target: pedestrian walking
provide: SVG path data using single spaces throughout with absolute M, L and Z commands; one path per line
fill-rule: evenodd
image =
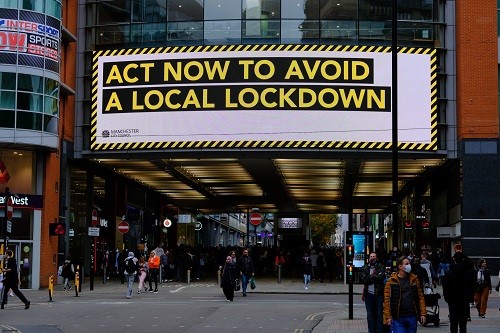
M 304 280 L 304 289 L 307 290 L 310 282 L 313 271 L 312 261 L 308 253 L 306 251 L 302 259 L 302 269 Z
M 3 293 L 2 302 L 0 307 L 2 310 L 7 303 L 8 294 L 7 292 L 10 288 L 16 296 L 25 304 L 25 309 L 29 309 L 30 303 L 19 289 L 18 287 L 19 281 L 17 263 L 16 259 L 13 257 L 13 253 L 10 249 L 5 252 L 5 258 L 6 262 L 5 266 L 3 270 Z
M 152 251 L 150 254 L 147 265 L 148 265 L 149 283 L 149 292 L 152 292 L 157 293 L 158 291 L 158 281 L 159 275 L 160 261 L 160 257 L 156 255 L 156 251 Z M 152 284 L 153 280 L 155 285 L 155 287 L 153 291 Z
M 238 268 L 240 272 L 242 287 L 242 291 L 243 297 L 247 297 L 247 288 L 250 278 L 254 276 L 255 269 L 254 267 L 253 260 L 249 255 L 249 251 L 248 249 L 244 249 L 241 257 L 238 259 L 237 264 Z
M 72 286 L 69 283 L 69 281 L 73 280 L 75 271 L 74 266 L 69 255 L 67 255 L 64 263 L 62 267 L 62 271 L 61 275 L 64 280 L 63 288 L 65 290 L 63 291 L 70 290 Z
M 490 271 L 487 267 L 487 263 L 485 259 L 479 259 L 477 265 L 476 273 L 475 286 L 474 300 L 476 304 L 476 308 L 478 312 L 479 317 L 484 318 L 486 313 L 489 295 L 492 291 L 492 287 Z
M 132 297 L 132 293 L 133 283 L 135 279 L 137 272 L 137 264 L 138 260 L 135 256 L 133 252 L 129 252 L 127 257 L 125 258 L 124 263 L 124 277 L 127 282 L 127 299 L 133 298 Z
M 138 261 L 138 279 L 139 281 L 138 288 L 137 292 L 138 294 L 142 292 L 145 286 L 144 282 L 147 275 L 148 269 L 146 261 L 144 256 L 141 256 Z M 147 287 L 146 289 L 145 287 L 145 291 L 148 291 Z
M 456 252 L 453 257 L 453 261 L 449 266 L 449 268 L 442 279 L 444 300 L 448 303 L 450 323 L 450 333 L 467 333 L 467 319 L 469 315 L 469 302 L 473 295 L 474 291 L 473 287 L 474 283 L 474 277 L 473 273 L 469 268 L 465 255 L 461 252 Z
M 225 263 L 222 270 L 221 282 L 221 286 L 224 294 L 226 298 L 226 301 L 233 301 L 236 281 L 238 274 L 236 265 L 233 260 L 232 256 L 227 256 Z
M 426 323 L 426 308 L 423 293 L 417 276 L 411 272 L 410 260 L 404 257 L 399 257 L 395 263 L 397 271 L 393 273 L 385 284 L 384 293 L 384 305 L 383 310 L 385 323 L 391 326 L 391 332 L 396 333 L 415 333 L 417 330 L 417 320 L 422 324 Z
M 360 276 L 361 281 L 363 285 L 362 300 L 364 301 L 367 314 L 368 332 L 371 333 L 383 333 L 383 312 L 384 290 L 386 276 L 385 267 L 381 262 L 377 260 L 377 254 L 373 251 L 369 256 L 369 262 L 363 266 Z

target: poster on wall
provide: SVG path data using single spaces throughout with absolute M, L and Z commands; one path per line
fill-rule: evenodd
M 226 46 L 172 47 L 95 51 L 93 61 L 93 77 L 91 145 L 92 150 L 226 148 L 259 147 L 282 148 L 288 147 L 307 148 L 390 149 L 392 142 L 392 67 L 390 47 L 293 45 L 231 45 Z M 436 60 L 434 49 L 420 48 L 401 48 L 398 52 L 398 71 L 405 74 L 398 77 L 398 89 L 405 92 L 398 95 L 398 135 L 401 150 L 435 150 L 437 146 L 436 116 Z

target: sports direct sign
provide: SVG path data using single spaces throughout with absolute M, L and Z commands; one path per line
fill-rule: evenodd
M 92 150 L 188 148 L 223 148 L 262 147 L 390 149 L 392 138 L 392 104 L 391 47 L 288 45 L 249 45 L 237 46 L 175 47 L 110 51 L 101 51 L 94 53 Z M 398 88 L 400 92 L 398 104 L 398 120 L 400 148 L 412 150 L 436 150 L 436 78 L 435 49 L 401 48 L 398 54 Z
M 19 65 L 35 67 L 50 70 L 54 72 L 59 72 L 60 23 L 57 19 L 42 14 L 29 11 L 20 11 L 9 9 L 0 9 L 0 51 L 3 55 L 0 58 L 0 63 L 9 64 L 16 64 L 16 60 Z

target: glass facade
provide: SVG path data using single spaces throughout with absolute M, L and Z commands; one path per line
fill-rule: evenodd
M 2 113 L 0 120 L 0 127 L 26 129 L 48 132 L 48 133 L 57 134 L 57 126 L 59 114 L 59 83 L 55 80 L 45 77 L 38 76 L 19 73 L 0 72 L 0 113 Z
M 87 36 L 91 36 L 89 43 L 106 49 L 115 44 L 117 48 L 131 47 L 177 45 L 252 44 L 341 44 L 390 45 L 391 31 L 391 0 L 220 0 L 170 0 L 166 1 L 144 0 L 117 0 L 102 2 L 89 2 L 87 10 L 88 15 Z M 439 38 L 437 2 L 433 0 L 415 1 L 400 0 L 398 14 L 400 22 L 398 28 L 400 45 L 434 46 Z

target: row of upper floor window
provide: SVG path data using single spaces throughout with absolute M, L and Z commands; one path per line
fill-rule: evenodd
M 61 0 L 2 0 L 0 3 L 0 8 L 8 8 L 29 10 L 34 11 L 52 16 L 60 20 L 61 16 L 62 9 Z
M 225 21 L 202 21 L 155 23 L 123 24 L 93 27 L 88 29 L 87 46 L 96 45 L 124 44 L 177 45 L 194 44 L 198 45 L 237 44 L 321 44 L 344 43 L 390 44 L 392 30 L 390 21 L 377 21 L 329 20 L 317 21 L 291 20 L 227 20 Z M 439 46 L 435 41 L 440 40 L 438 25 L 428 22 L 398 22 L 398 40 L 400 45 L 408 44 L 418 46 Z
M 5 110 L 0 108 L 0 114 L 2 114 L 2 117 L 0 117 L 0 128 L 31 130 L 50 133 L 51 134 L 58 134 L 58 125 L 59 119 L 55 116 L 33 112 L 25 111 Z
M 115 0 L 101 1 L 89 0 L 87 4 L 87 26 L 113 24 L 118 23 L 207 21 L 214 20 L 266 20 L 287 19 L 320 20 L 390 20 L 392 13 L 392 0 L 181 0 L 166 0 L 162 1 L 152 0 Z M 412 20 L 439 21 L 438 0 L 398 0 L 398 20 Z
M 23 110 L 30 111 L 34 113 L 46 114 L 51 116 L 58 117 L 59 113 L 59 83 L 52 79 L 35 75 L 7 72 L 0 72 L 0 109 L 7 110 Z

